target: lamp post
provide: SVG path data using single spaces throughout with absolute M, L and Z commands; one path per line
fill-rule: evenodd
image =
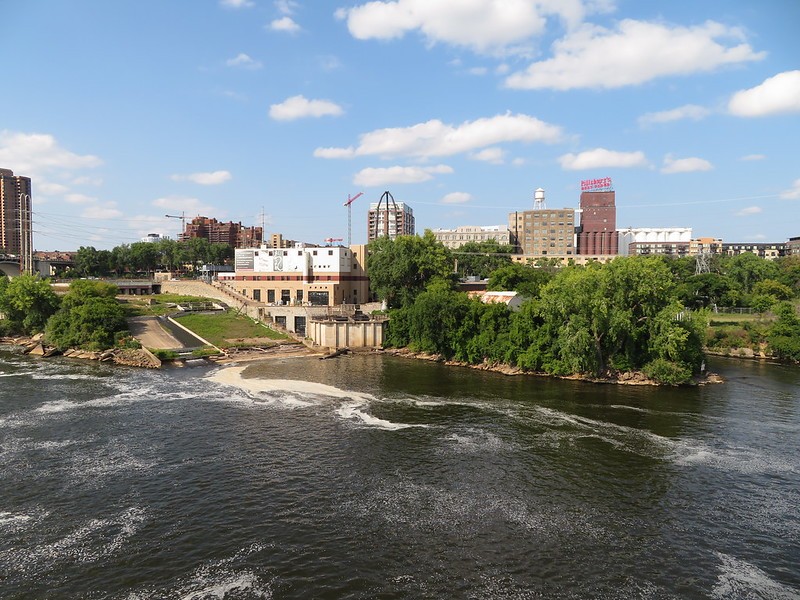
M 31 199 L 29 194 L 19 193 L 19 200 L 20 241 L 20 274 L 32 274 L 33 259 L 32 256 L 32 234 L 31 211 Z

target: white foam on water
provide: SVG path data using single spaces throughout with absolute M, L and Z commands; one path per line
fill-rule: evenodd
M 6 555 L 7 566 L 15 571 L 26 572 L 38 572 L 64 562 L 73 563 L 93 563 L 103 558 L 118 554 L 129 539 L 138 531 L 145 519 L 145 511 L 138 507 L 131 507 L 112 517 L 90 520 L 53 542 L 42 544 L 33 548 L 20 550 L 13 554 Z
M 719 575 L 712 591 L 712 597 L 727 600 L 749 600 L 753 599 L 774 600 L 800 600 L 800 591 L 777 582 L 761 569 L 743 560 L 721 553 L 716 553 L 721 562 Z
M 15 514 L 7 512 L 0 512 L 0 528 L 10 525 L 16 525 L 27 522 L 33 518 L 30 515 L 22 514 Z
M 743 447 L 731 447 L 713 448 L 697 440 L 676 440 L 674 450 L 669 457 L 676 465 L 685 467 L 706 466 L 722 470 L 739 472 L 745 474 L 770 473 L 796 473 L 800 468 L 796 462 L 793 464 L 782 459 L 766 455 L 756 449 Z
M 457 452 L 470 453 L 498 452 L 518 449 L 516 445 L 508 442 L 494 434 L 474 428 L 470 428 L 461 433 L 451 433 L 444 438 L 445 442 L 450 442 Z
M 195 588 L 189 591 L 183 590 L 179 597 L 183 600 L 198 600 L 217 599 L 222 600 L 228 597 L 240 597 L 236 595 L 248 591 L 248 597 L 268 599 L 273 597 L 271 587 L 263 582 L 258 576 L 251 572 L 243 572 L 220 576 L 199 577 Z M 230 596 L 227 594 L 235 594 Z
M 425 425 L 415 425 L 395 423 L 375 417 L 368 412 L 369 405 L 379 399 L 369 394 L 345 390 L 324 384 L 299 380 L 243 378 L 242 374 L 247 366 L 232 366 L 218 370 L 206 378 L 220 384 L 242 390 L 250 396 L 251 400 L 260 400 L 266 397 L 267 401 L 291 408 L 299 408 L 321 405 L 326 399 L 345 400 L 334 412 L 340 417 L 347 420 L 356 420 L 367 426 L 388 430 L 397 430 L 412 427 L 425 427 Z

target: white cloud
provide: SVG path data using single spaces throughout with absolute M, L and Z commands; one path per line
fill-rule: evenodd
M 748 154 L 750 155 L 743 156 L 738 160 L 745 161 L 759 161 L 767 159 L 766 155 L 760 154 Z
M 310 100 L 301 95 L 297 95 L 286 99 L 283 103 L 271 105 L 269 113 L 270 117 L 276 120 L 292 120 L 307 117 L 338 116 L 342 115 L 344 111 L 339 105 L 327 100 Z
M 516 167 L 519 167 L 524 165 L 528 162 L 523 158 L 520 157 L 513 159 L 511 164 Z
M 270 23 L 269 28 L 274 31 L 280 31 L 284 32 L 293 33 L 299 31 L 301 27 L 290 17 L 286 16 L 279 19 L 274 20 Z
M 616 30 L 586 24 L 553 44 L 554 54 L 552 58 L 531 64 L 526 70 L 513 74 L 506 79 L 506 87 L 522 89 L 547 89 L 566 90 L 580 88 L 615 88 L 643 83 L 660 77 L 710 72 L 724 65 L 763 59 L 765 52 L 756 53 L 744 40 L 740 30 L 711 21 L 695 27 L 672 27 L 662 24 L 626 19 L 619 23 Z M 724 40 L 730 40 L 736 45 L 725 45 Z
M 360 136 L 360 145 L 356 148 L 318 148 L 313 155 L 324 158 L 348 158 L 356 156 L 377 156 L 390 157 L 405 156 L 419 158 L 440 157 L 475 151 L 504 142 L 537 142 L 554 143 L 560 141 L 563 136 L 561 128 L 526 115 L 505 114 L 466 122 L 456 126 L 446 124 L 438 120 L 432 120 L 403 128 L 390 128 L 375 130 Z
M 448 174 L 453 173 L 453 169 L 446 165 L 438 165 L 430 167 L 408 166 L 409 167 L 397 166 L 385 168 L 366 168 L 360 171 L 354 176 L 353 183 L 360 186 L 369 187 L 381 186 L 391 184 L 402 184 L 419 183 L 431 180 L 435 174 Z
M 188 181 L 202 185 L 217 185 L 229 181 L 232 177 L 231 173 L 225 169 L 212 172 L 202 172 L 184 175 L 182 174 L 175 174 L 170 177 L 173 181 Z
M 39 176 L 46 172 L 93 168 L 97 167 L 103 163 L 98 157 L 91 155 L 82 155 L 76 154 L 61 147 L 53 135 L 45 134 L 32 134 L 2 130 L 0 134 L 0 165 L 14 171 L 16 175 L 31 176 Z
M 61 195 L 66 193 L 70 190 L 67 186 L 62 184 L 44 181 L 37 181 L 35 188 L 36 192 L 47 196 L 56 195 Z
M 465 203 L 471 201 L 473 197 L 471 194 L 464 192 L 453 192 L 445 195 L 440 201 L 444 204 L 460 204 Z
M 69 193 L 64 196 L 64 198 L 68 203 L 73 204 L 89 204 L 97 202 L 97 198 L 78 193 Z
M 485 67 L 473 67 L 468 70 L 469 75 L 479 76 L 483 76 L 487 74 L 489 70 Z
M 785 199 L 789 199 L 793 200 L 800 199 L 800 179 L 796 179 L 793 183 L 791 188 L 785 191 L 780 194 L 780 198 Z
M 255 3 L 251 0 L 220 0 L 220 5 L 225 8 L 237 9 L 254 7 Z
M 171 211 L 172 214 L 179 214 L 184 211 L 188 220 L 194 215 L 208 214 L 214 212 L 215 208 L 209 205 L 203 204 L 199 199 L 195 198 L 176 196 L 169 196 L 155 199 L 151 204 L 155 207 Z
M 443 43 L 469 48 L 478 53 L 501 54 L 530 52 L 532 38 L 545 32 L 548 16 L 557 16 L 570 26 L 575 26 L 582 21 L 589 10 L 605 10 L 603 3 L 585 3 L 578 0 L 546 0 L 535 2 L 528 0 L 458 0 L 394 0 L 390 1 L 371 1 L 352 8 L 340 9 L 335 13 L 338 18 L 345 19 L 351 35 L 360 40 L 375 39 L 388 40 L 401 38 L 408 32 L 419 31 L 430 44 Z
M 487 162 L 494 164 L 502 164 L 505 154 L 504 150 L 498 147 L 489 147 L 470 155 L 471 159 Z
M 711 111 L 704 107 L 696 105 L 688 104 L 674 109 L 652 113 L 648 113 L 639 117 L 638 122 L 640 126 L 647 126 L 653 124 L 670 122 L 687 119 L 698 121 L 709 115 Z
M 245 53 L 239 53 L 236 57 L 227 60 L 226 65 L 230 67 L 252 70 L 257 70 L 263 67 L 260 61 L 255 60 Z
M 582 152 L 578 154 L 569 153 L 558 158 L 563 170 L 579 170 L 603 168 L 618 168 L 641 167 L 649 166 L 645 155 L 642 151 L 626 152 L 613 151 L 602 148 L 598 148 L 591 150 Z
M 704 159 L 695 157 L 690 157 L 678 159 L 674 159 L 668 154 L 664 160 L 664 165 L 661 170 L 662 173 L 667 174 L 684 173 L 689 172 L 708 171 L 713 169 L 713 165 L 708 161 Z
M 755 117 L 786 113 L 800 112 L 800 70 L 785 71 L 767 79 L 758 86 L 737 92 L 731 97 L 728 107 L 731 114 L 743 117 Z
M 318 57 L 317 59 L 320 66 L 323 70 L 328 71 L 333 71 L 342 67 L 342 64 L 339 58 L 333 55 L 326 55 Z
M 112 219 L 122 217 L 123 213 L 116 208 L 116 204 L 113 202 L 108 202 L 103 205 L 96 205 L 88 207 L 81 213 L 81 217 L 95 219 Z
M 752 207 L 747 207 L 740 210 L 735 213 L 735 216 L 748 216 L 758 214 L 762 212 L 762 208 L 758 206 L 750 206 Z
M 298 3 L 292 0 L 277 0 L 273 3 L 281 14 L 289 15 L 294 13 L 298 7 Z

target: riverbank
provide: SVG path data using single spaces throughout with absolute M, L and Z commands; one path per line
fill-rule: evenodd
M 640 371 L 618 372 L 608 377 L 601 378 L 578 374 L 562 376 L 539 372 L 527 371 L 507 364 L 486 362 L 479 364 L 474 364 L 458 361 L 445 359 L 439 355 L 411 351 L 407 348 L 393 349 L 395 348 L 381 351 L 396 356 L 442 363 L 451 366 L 464 367 L 472 369 L 495 372 L 511 376 L 523 375 L 528 376 L 547 377 L 568 380 L 581 381 L 598 384 L 612 384 L 638 386 L 661 386 L 665 385 L 649 378 Z M 703 385 L 717 383 L 723 383 L 724 379 L 720 375 L 713 373 L 705 373 L 705 375 L 693 377 L 687 385 Z

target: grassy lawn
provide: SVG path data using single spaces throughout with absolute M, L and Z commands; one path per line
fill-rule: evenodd
M 237 315 L 233 310 L 229 310 L 224 313 L 208 314 L 201 314 L 195 313 L 182 316 L 177 319 L 179 323 L 218 347 L 229 347 L 238 345 L 235 340 L 239 339 L 266 338 L 273 340 L 286 340 L 291 338 L 283 334 L 268 328 L 243 315 Z M 253 345 L 245 343 L 242 345 Z

